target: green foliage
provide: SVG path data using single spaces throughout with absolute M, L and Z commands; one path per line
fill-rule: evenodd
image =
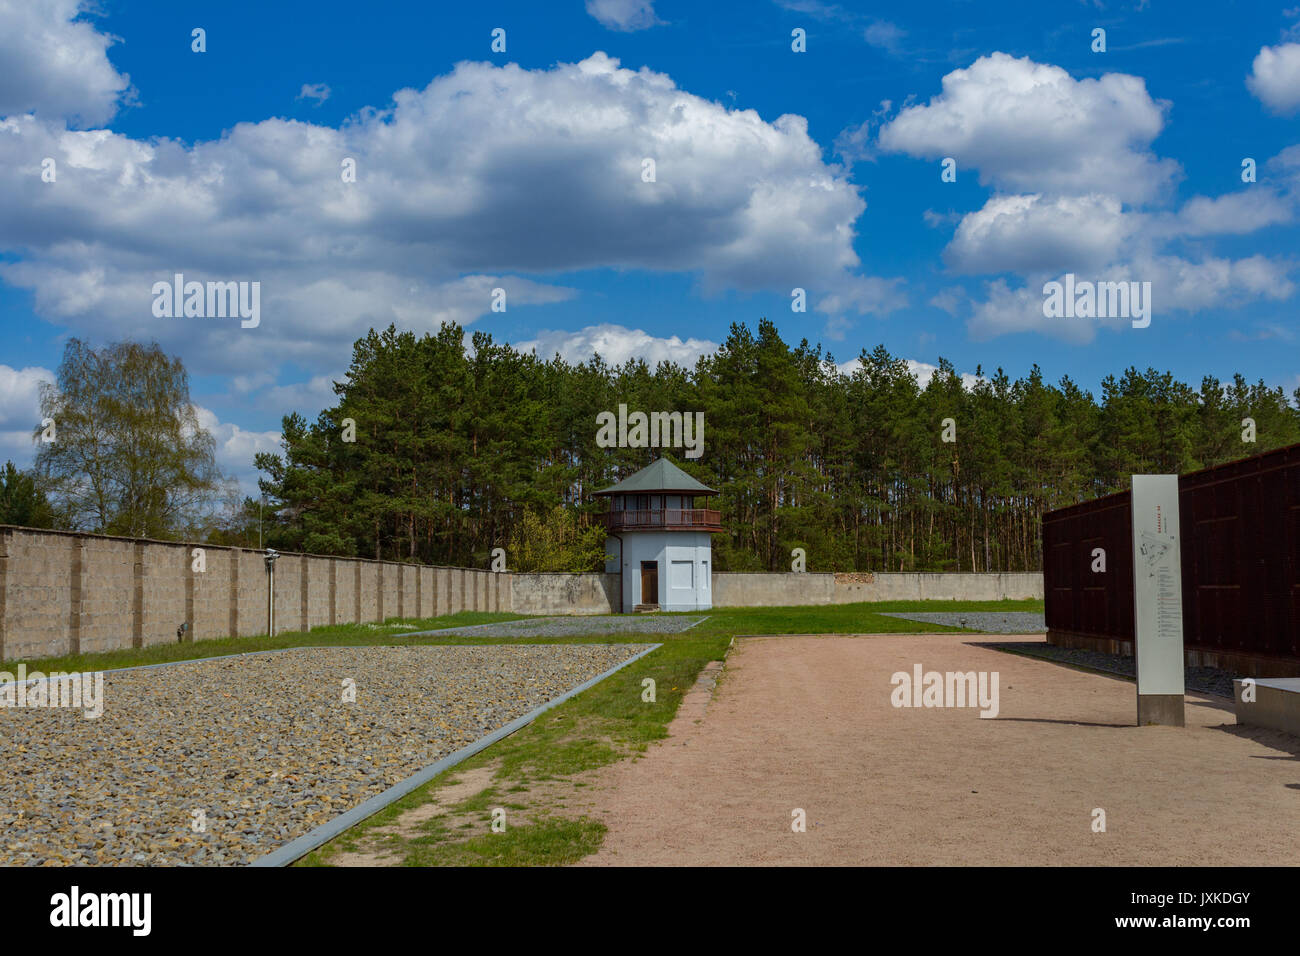
M 120 343 L 96 350 L 74 337 L 67 342 L 55 383 L 41 386 L 41 417 L 53 421 L 53 441 L 40 441 L 34 467 L 38 482 L 73 528 L 117 535 L 160 538 L 191 537 L 210 519 L 227 486 L 215 463 L 215 441 L 201 425 L 189 395 L 188 377 L 179 359 L 167 357 L 156 344 Z M 37 426 L 33 437 L 41 440 L 44 429 Z
M 510 570 L 526 572 L 577 572 L 603 570 L 606 554 L 605 548 L 606 532 L 600 525 L 581 526 L 577 512 L 562 505 L 557 505 L 542 517 L 532 510 L 525 510 L 511 538 L 507 553 L 507 562 Z
M 18 470 L 12 461 L 7 461 L 0 475 L 0 523 L 35 528 L 53 528 L 57 526 L 55 513 L 46 496 L 38 487 L 34 475 Z
M 1048 384 L 1036 366 L 1014 382 L 1001 368 L 968 387 L 946 359 L 922 388 L 905 361 L 878 345 L 847 372 L 819 346 L 785 344 L 773 323 L 761 319 L 756 331 L 734 324 L 720 348 L 691 367 L 633 360 L 612 368 L 598 355 L 578 364 L 522 354 L 477 332 L 466 350 L 462 328 L 446 323 L 436 335 L 372 331 L 354 345 L 351 368 L 335 388 L 340 401 L 311 424 L 295 413 L 283 419 L 283 454 L 257 456 L 269 502 L 264 521 L 267 545 L 287 549 L 483 567 L 491 548 L 507 546 L 509 567 L 575 570 L 600 566 L 593 519 L 606 506 L 592 494 L 653 461 L 661 449 L 596 447 L 596 414 L 626 404 L 630 410 L 704 412 L 706 453 L 698 461 L 673 457 L 689 473 L 716 489 L 725 531 L 713 540 L 716 570 L 786 570 L 794 547 L 806 549 L 809 570 L 1038 570 L 1041 518 L 1046 511 L 1125 488 L 1132 473 L 1184 472 L 1300 442 L 1300 399 L 1237 376 L 1229 386 L 1207 377 L 1196 390 L 1163 371 L 1130 369 L 1102 381 L 1100 401 L 1067 378 Z M 1257 423 L 1257 443 L 1241 442 L 1242 418 Z M 941 440 L 944 418 L 956 422 L 956 443 Z M 343 441 L 343 420 L 355 420 L 356 442 Z

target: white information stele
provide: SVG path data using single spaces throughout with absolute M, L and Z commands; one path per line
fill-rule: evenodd
M 1134 565 L 1135 650 L 1138 695 L 1183 695 L 1185 691 L 1180 547 L 1178 475 L 1133 475 L 1131 493 Z

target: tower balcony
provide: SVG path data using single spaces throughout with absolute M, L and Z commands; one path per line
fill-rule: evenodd
M 649 531 L 668 530 L 716 532 L 722 532 L 720 511 L 712 509 L 647 509 L 643 510 L 616 510 L 608 512 L 605 516 L 607 530 L 613 533 L 625 531 Z

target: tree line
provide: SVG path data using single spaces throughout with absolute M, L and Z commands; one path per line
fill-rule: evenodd
M 828 570 L 1039 570 L 1041 516 L 1050 510 L 1126 487 L 1131 474 L 1184 472 L 1300 441 L 1300 397 L 1236 376 L 1228 385 L 1208 376 L 1197 391 L 1166 373 L 1132 368 L 1103 380 L 1098 398 L 1068 379 L 1049 385 L 1036 366 L 1015 382 L 1000 368 L 968 389 L 946 359 L 922 388 L 904 360 L 879 345 L 846 374 L 819 346 L 788 346 L 769 320 L 754 329 L 734 324 L 721 348 L 690 366 L 634 360 L 612 367 L 597 355 L 582 363 L 524 354 L 476 332 L 466 350 L 461 327 L 446 323 L 437 334 L 374 330 L 356 343 L 348 373 L 336 386 L 338 402 L 311 422 L 294 413 L 283 420 L 283 454 L 257 456 L 263 490 L 274 503 L 277 547 L 447 564 L 485 565 L 492 547 L 508 546 L 530 520 L 535 533 L 563 539 L 562 519 L 598 534 L 598 516 L 607 506 L 592 495 L 664 454 L 715 490 L 725 532 L 714 537 L 715 566 L 721 570 L 788 570 L 793 547 L 805 548 L 810 568 Z M 624 404 L 631 410 L 704 412 L 704 455 L 694 461 L 670 449 L 597 447 L 597 416 Z M 1255 421 L 1256 442 L 1242 442 L 1243 418 Z M 578 563 L 595 567 L 588 550 Z
M 1133 473 L 1182 473 L 1300 441 L 1300 396 L 1236 375 L 1228 384 L 1207 376 L 1196 389 L 1164 371 L 1129 369 L 1103 379 L 1098 396 L 1065 377 L 1051 385 L 1036 366 L 1014 381 L 1000 368 L 968 387 L 944 358 L 923 387 L 904 360 L 878 345 L 846 372 L 818 345 L 784 343 L 773 323 L 762 319 L 755 330 L 736 323 L 719 349 L 688 366 L 667 362 L 543 359 L 474 332 L 467 349 L 462 328 L 449 322 L 435 334 L 372 330 L 354 344 L 350 367 L 335 387 L 337 401 L 311 421 L 294 411 L 282 420 L 282 451 L 255 457 L 265 501 L 235 501 L 214 471 L 202 428 L 187 420 L 166 435 L 180 450 L 142 478 L 140 464 L 161 452 L 154 444 L 118 454 L 137 469 L 134 479 L 97 483 L 79 471 L 94 455 L 38 454 L 34 484 L 59 522 L 75 511 L 90 530 L 147 527 L 156 538 L 195 534 L 221 544 L 268 545 L 283 550 L 486 567 L 493 548 L 506 548 L 508 567 L 524 570 L 587 570 L 603 564 L 600 490 L 665 454 L 715 490 L 725 532 L 713 536 L 718 570 L 788 570 L 793 547 L 806 549 L 809 570 L 1039 570 L 1041 517 L 1047 511 L 1125 488 Z M 597 416 L 622 404 L 632 410 L 704 413 L 704 453 L 694 461 L 675 449 L 597 446 Z M 151 408 L 159 408 L 158 388 L 169 383 L 173 418 L 184 418 L 183 369 L 171 365 L 157 374 Z M 78 369 L 96 366 L 79 350 L 49 398 L 76 393 Z M 130 390 L 107 389 L 130 409 Z M 1247 418 L 1253 420 L 1255 442 L 1243 441 Z

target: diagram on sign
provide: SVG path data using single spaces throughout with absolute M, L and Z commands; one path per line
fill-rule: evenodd
M 1173 536 L 1142 530 L 1139 552 L 1147 567 L 1148 577 L 1154 577 L 1167 554 L 1174 545 L 1175 540 Z

